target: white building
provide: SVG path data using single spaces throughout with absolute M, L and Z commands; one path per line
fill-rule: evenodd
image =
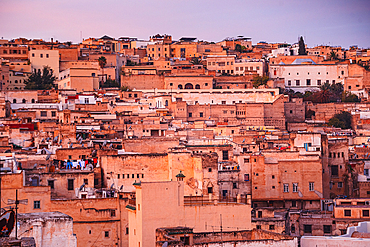
M 269 72 L 270 78 L 277 79 L 284 79 L 285 83 L 285 87 L 301 92 L 317 90 L 322 85 L 327 82 L 332 84 L 336 83 L 340 83 L 344 84 L 344 80 L 348 75 L 348 64 L 317 64 L 310 59 L 297 59 L 291 64 L 287 64 L 281 63 L 277 65 L 270 65 Z
M 301 241 L 301 247 L 322 246 L 328 246 L 345 247 L 349 246 L 353 247 L 357 247 L 370 246 L 370 237 L 369 239 L 370 231 L 370 221 L 366 222 L 361 222 L 356 226 L 347 228 L 347 234 L 339 236 L 302 236 Z

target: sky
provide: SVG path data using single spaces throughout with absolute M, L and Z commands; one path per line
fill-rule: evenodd
M 107 35 L 114 38 L 125 37 L 133 37 L 146 40 L 156 34 L 171 34 L 174 41 L 182 37 L 196 37 L 200 40 L 219 42 L 227 37 L 235 37 L 239 35 L 252 38 L 252 44 L 262 41 L 273 43 L 281 42 L 296 43 L 299 36 L 303 36 L 308 47 L 319 45 L 341 46 L 347 48 L 352 45 L 357 45 L 364 48 L 370 48 L 370 0 L 222 0 L 103 0 L 0 0 L 0 37 L 9 40 L 21 37 L 29 39 L 36 39 L 40 38 L 48 41 L 52 38 L 61 42 L 71 41 L 75 43 L 90 37 L 98 38 Z

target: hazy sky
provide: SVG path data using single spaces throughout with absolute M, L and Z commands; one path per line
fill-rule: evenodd
M 295 43 L 302 34 L 309 47 L 322 44 L 338 45 L 348 48 L 351 44 L 366 48 L 370 47 L 370 0 L 238 0 L 133 0 L 129 1 L 123 0 L 25 0 L 0 0 L 0 38 L 11 39 L 20 37 L 31 38 L 40 38 L 49 41 L 52 36 L 54 40 L 80 42 L 82 33 L 82 38 L 95 37 L 100 37 L 106 34 L 114 38 L 125 37 L 136 37 L 140 39 L 146 39 L 155 34 L 169 34 L 176 40 L 183 36 L 196 37 L 200 40 L 219 41 L 227 37 L 235 37 L 239 35 L 252 38 L 253 45 L 259 41 Z

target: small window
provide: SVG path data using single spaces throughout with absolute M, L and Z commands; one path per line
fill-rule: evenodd
M 208 172 L 212 172 L 212 168 L 208 168 Z
M 324 225 L 323 228 L 324 234 L 331 234 L 331 233 L 332 229 L 331 231 L 332 227 L 331 225 Z
M 349 217 L 351 216 L 351 210 L 344 210 L 344 216 Z
M 54 111 L 50 112 L 52 113 L 52 117 L 56 117 L 56 112 Z
M 40 209 L 40 201 L 34 201 L 34 209 Z
M 135 174 L 132 174 L 132 178 L 135 178 Z
M 298 192 L 298 183 L 293 183 L 293 192 Z
M 256 229 L 261 229 L 261 225 L 256 225 Z
M 213 187 L 208 187 L 208 194 L 212 194 L 213 192 Z
M 275 226 L 273 225 L 269 225 L 269 230 L 275 230 Z
M 285 193 L 289 192 L 289 184 L 284 184 L 284 188 L 283 188 Z
M 47 111 L 41 111 L 40 113 L 42 117 L 47 117 Z
M 43 54 L 40 54 L 40 58 L 43 58 Z
M 235 181 L 233 184 L 233 189 L 237 189 L 237 183 Z
M 203 112 L 200 112 L 200 117 L 203 117 Z
M 343 186 L 343 182 L 338 182 L 338 188 L 342 188 Z
M 369 217 L 369 210 L 362 210 L 362 213 L 363 217 Z
M 105 231 L 105 237 L 108 238 L 109 238 L 109 231 Z
M 309 191 L 314 191 L 314 182 L 309 182 Z
M 49 54 L 46 54 L 46 58 L 49 58 Z
M 52 189 L 54 189 L 54 180 L 48 180 L 48 186 Z
M 312 233 L 312 225 L 304 225 L 304 233 Z
M 115 210 L 111 210 L 111 217 L 115 217 L 116 215 L 116 211 Z
M 74 179 L 69 179 L 67 180 L 68 182 L 68 190 L 74 190 Z
M 117 174 L 117 179 L 120 179 L 120 174 Z

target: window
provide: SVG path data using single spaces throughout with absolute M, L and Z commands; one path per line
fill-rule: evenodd
M 249 174 L 244 174 L 244 181 L 249 181 Z
M 293 183 L 293 192 L 298 192 L 298 183 Z
M 213 192 L 213 187 L 208 187 L 208 194 L 212 194 Z
M 292 203 L 292 207 L 297 207 L 297 204 L 295 200 L 293 200 Z
M 89 104 L 89 98 L 85 98 L 84 100 L 85 104 Z
M 259 218 L 262 218 L 262 211 L 258 211 L 257 215 L 258 214 L 257 218 L 258 217 Z
M 343 186 L 343 182 L 338 182 L 338 188 L 342 188 Z
M 284 184 L 284 192 L 289 192 L 289 184 Z
M 212 172 L 212 168 L 208 168 L 208 172 Z
M 49 54 L 46 54 L 46 58 L 49 58 Z
M 42 117 L 46 117 L 47 115 L 47 111 L 42 111 L 40 112 L 41 116 Z
M 132 178 L 136 177 L 134 176 L 136 175 L 132 174 Z
M 116 211 L 115 210 L 111 210 L 111 217 L 115 217 L 116 215 Z
M 312 233 L 312 225 L 304 225 L 304 233 Z
M 34 201 L 34 209 L 40 209 L 40 201 Z
M 92 73 L 92 77 L 95 77 L 97 75 L 94 73 Z
M 351 215 L 351 210 L 344 210 L 344 216 L 350 217 Z
M 109 238 L 109 231 L 105 231 L 105 237 L 108 238 Z
M 275 175 L 272 175 L 272 179 L 275 179 Z
M 314 191 L 314 182 L 309 182 L 309 191 Z
M 309 79 L 306 80 L 306 84 L 307 86 L 311 85 L 311 80 Z
M 48 180 L 48 186 L 52 189 L 54 189 L 54 180 Z
M 68 190 L 74 190 L 74 179 L 69 179 L 67 180 L 68 182 Z
M 275 226 L 273 225 L 269 225 L 269 230 L 274 230 L 275 228 Z
M 117 174 L 117 179 L 120 179 L 120 174 Z
M 332 166 L 331 167 L 331 176 L 336 176 L 337 178 L 338 174 L 338 165 L 334 165 Z M 332 154 L 335 155 L 335 153 Z
M 256 229 L 261 229 L 261 225 L 256 225 Z
M 317 80 L 317 85 L 321 85 L 321 80 Z
M 52 113 L 52 117 L 55 117 L 56 116 L 56 112 L 54 111 L 50 112 Z
M 365 176 L 369 176 L 369 169 L 364 169 L 364 174 Z
M 234 182 L 233 185 L 233 189 L 237 189 L 237 183 Z
M 40 58 L 43 58 L 43 54 L 40 54 Z
M 222 152 L 223 156 L 223 160 L 228 160 L 228 151 L 227 150 L 223 150 Z
M 291 86 L 291 80 L 288 80 L 288 86 Z
M 192 113 L 190 113 L 188 115 L 190 119 L 192 117 Z
M 87 185 L 88 185 L 88 179 L 84 179 L 84 184 Z
M 295 233 L 295 225 L 293 223 L 291 226 L 291 233 Z
M 126 227 L 126 235 L 130 234 L 129 233 L 129 229 L 130 228 Z
M 324 234 L 331 234 L 331 230 L 332 226 L 330 225 L 324 225 L 323 228 Z
M 203 117 L 203 112 L 200 112 L 200 117 Z
M 296 86 L 299 86 L 300 84 L 300 80 L 296 80 Z

